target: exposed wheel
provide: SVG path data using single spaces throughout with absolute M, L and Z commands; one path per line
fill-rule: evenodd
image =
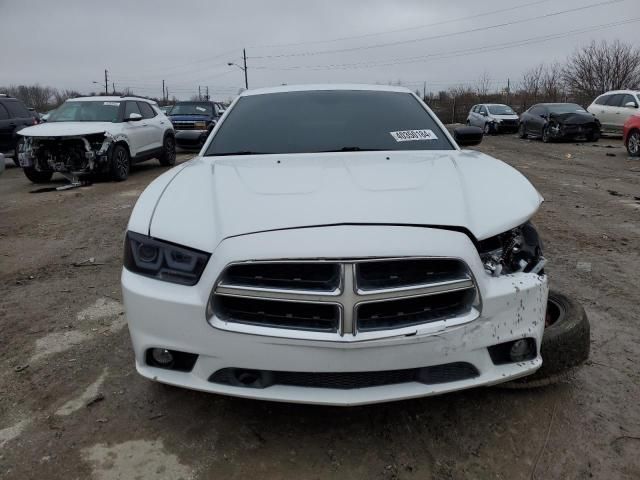
M 130 171 L 130 160 L 129 153 L 126 147 L 118 143 L 112 150 L 110 172 L 111 178 L 115 181 L 122 181 L 127 179 Z
M 528 137 L 527 136 L 525 125 L 525 124 L 521 122 L 519 125 L 518 132 L 518 136 L 520 139 L 524 139 Z
M 24 167 L 23 171 L 26 177 L 32 182 L 38 184 L 46 183 L 50 181 L 54 172 L 39 171 L 32 167 Z
M 487 122 L 486 121 L 483 130 L 483 134 L 486 135 L 490 135 L 492 131 L 492 127 L 491 123 Z
M 12 159 L 15 166 L 20 168 L 21 166 L 18 158 L 19 152 L 24 141 L 21 137 L 20 139 L 18 139 L 15 145 L 14 152 Z
M 627 142 L 627 150 L 630 156 L 635 157 L 640 156 L 640 131 L 635 130 L 630 133 Z
M 549 128 L 550 127 L 546 126 L 543 128 L 542 135 L 542 141 L 545 143 L 550 143 L 551 141 L 551 137 L 549 132 Z
M 166 166 L 171 166 L 175 165 L 176 157 L 176 149 L 175 138 L 171 135 L 166 135 L 163 142 L 163 150 L 161 155 L 159 159 L 161 165 Z
M 587 135 L 587 141 L 592 142 L 598 142 L 598 141 L 600 138 L 600 132 L 598 129 Z
M 533 388 L 548 385 L 563 379 L 574 368 L 586 361 L 589 357 L 590 345 L 590 327 L 586 313 L 581 305 L 573 299 L 561 293 L 551 290 L 549 294 L 547 305 L 546 324 L 541 345 L 542 367 L 533 374 L 501 385 L 508 388 Z

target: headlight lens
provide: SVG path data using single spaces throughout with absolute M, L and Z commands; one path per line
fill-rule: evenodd
M 147 236 L 132 232 L 127 232 L 125 241 L 124 266 L 129 271 L 160 280 L 168 282 L 191 286 L 197 284 L 208 261 L 210 254 L 160 241 Z
M 194 124 L 194 128 L 197 129 L 203 129 L 203 130 L 207 128 L 207 122 L 195 122 Z
M 542 243 L 535 228 L 529 221 L 521 226 L 487 239 L 480 241 L 478 245 L 478 250 L 486 271 L 493 276 L 520 272 L 537 273 L 542 274 L 546 261 L 543 256 L 542 249 Z

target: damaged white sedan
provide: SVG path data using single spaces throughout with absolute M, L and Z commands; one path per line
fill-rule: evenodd
M 483 134 L 477 127 L 461 127 L 452 137 L 428 107 L 411 92 L 398 86 L 288 86 L 242 93 L 218 123 L 198 157 L 160 176 L 142 193 L 131 216 L 126 236 L 122 289 L 138 372 L 151 380 L 198 390 L 266 400 L 337 405 L 355 405 L 419 397 L 503 382 L 532 374 L 541 366 L 540 348 L 545 322 L 548 289 L 540 240 L 530 221 L 543 199 L 523 175 L 504 163 L 479 152 L 461 150 L 459 146 L 480 143 Z
M 18 146 L 18 161 L 28 179 L 35 183 L 47 183 L 55 172 L 59 172 L 74 182 L 81 176 L 94 173 L 105 173 L 117 181 L 125 180 L 129 174 L 131 164 L 157 157 L 162 165 L 171 166 L 175 164 L 175 134 L 171 123 L 154 102 L 140 97 L 96 96 L 70 99 L 52 113 L 46 123 L 22 129 L 18 133 L 21 137 Z

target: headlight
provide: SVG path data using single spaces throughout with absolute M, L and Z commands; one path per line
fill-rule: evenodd
M 502 122 L 502 119 L 497 118 L 493 120 L 495 121 L 494 122 L 499 124 L 500 123 Z
M 132 232 L 127 232 L 125 241 L 124 266 L 129 271 L 160 280 L 173 283 L 192 286 L 198 282 L 210 256 L 210 254 L 160 241 L 147 236 Z
M 202 130 L 207 129 L 207 122 L 195 122 L 194 124 L 194 128 Z
M 522 272 L 535 273 L 542 273 L 546 262 L 542 253 L 542 243 L 535 228 L 529 221 L 516 228 L 479 242 L 478 247 L 479 253 L 487 273 L 496 276 L 503 274 Z

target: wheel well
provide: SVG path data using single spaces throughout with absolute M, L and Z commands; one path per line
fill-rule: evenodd
M 123 140 L 119 140 L 115 142 L 114 142 L 113 146 L 121 145 L 125 147 L 130 157 L 131 157 L 131 152 L 129 146 L 127 142 Z
M 168 137 L 172 137 L 175 138 L 175 133 L 171 131 L 166 131 L 163 137 L 163 139 Z
M 626 137 L 625 144 L 626 147 L 628 144 L 629 139 L 632 134 L 638 132 L 636 133 L 640 133 L 640 128 L 635 127 L 630 129 Z

